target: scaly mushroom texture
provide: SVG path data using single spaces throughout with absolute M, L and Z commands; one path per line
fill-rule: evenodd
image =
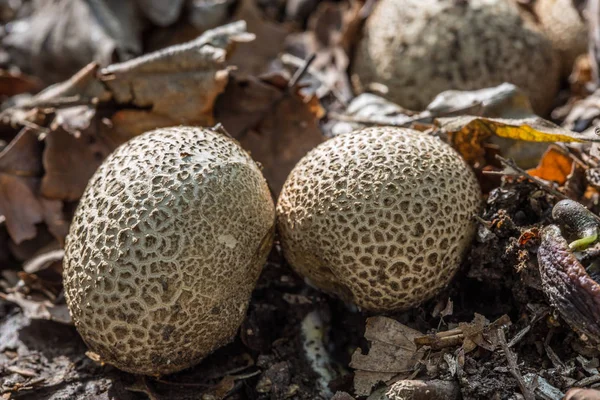
M 473 173 L 458 153 L 440 140 L 410 129 L 385 127 L 366 129 L 338 136 L 318 146 L 301 160 L 288 177 L 277 204 L 278 226 L 285 257 L 294 269 L 323 290 L 334 293 L 366 310 L 377 311 L 395 311 L 410 308 L 432 297 L 451 280 L 471 242 L 475 227 L 473 216 L 479 211 L 481 200 L 480 189 Z
M 275 219 L 273 202 L 265 180 L 256 164 L 236 142 L 209 129 L 184 127 L 175 127 L 148 132 L 124 144 L 108 157 L 89 182 L 75 215 L 67 240 L 64 265 L 65 295 L 75 326 L 87 344 L 102 360 L 128 372 L 152 375 L 171 373 L 189 367 L 232 339 L 244 318 L 250 296 L 272 243 Z

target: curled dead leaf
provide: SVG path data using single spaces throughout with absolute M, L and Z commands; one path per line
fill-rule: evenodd
M 291 30 L 288 26 L 280 24 L 276 24 L 265 19 L 257 6 L 255 1 L 251 0 L 240 0 L 235 14 L 233 19 L 245 21 L 248 31 L 256 36 L 256 40 L 250 43 L 242 43 L 237 46 L 236 50 L 229 59 L 229 65 L 235 66 L 241 74 L 244 74 L 257 76 L 263 73 L 267 72 L 269 63 L 276 58 L 278 54 L 282 51 L 286 37 Z
M 66 304 L 54 304 L 42 296 L 40 295 L 36 295 L 28 296 L 19 292 L 6 294 L 0 293 L 0 298 L 13 303 L 20 307 L 27 318 L 34 319 L 39 319 L 50 320 L 70 325 L 72 323 L 68 308 Z
M 215 116 L 227 130 L 263 167 L 263 172 L 273 191 L 278 194 L 289 173 L 299 160 L 310 150 L 325 140 L 319 128 L 318 121 L 321 109 L 316 99 L 307 101 L 294 90 L 282 89 L 269 81 L 252 77 L 242 78 L 233 76 L 225 91 L 219 98 L 215 106 Z
M 23 129 L 0 154 L 0 215 L 4 216 L 8 232 L 14 242 L 18 244 L 25 240 L 35 237 L 37 230 L 35 225 L 44 221 L 44 214 L 42 205 L 37 196 L 37 191 L 39 183 L 39 176 L 42 170 L 41 160 L 41 146 L 35 133 L 28 129 Z
M 355 371 L 354 385 L 356 394 L 360 396 L 365 396 L 370 394 L 373 387 L 380 382 L 387 382 L 398 375 L 405 374 L 407 378 L 425 354 L 424 349 L 418 349 L 413 339 L 423 335 L 420 332 L 406 326 L 390 318 L 384 317 L 373 317 L 367 319 L 365 337 L 371 344 L 368 354 L 363 354 L 359 348 L 353 353 L 350 365 Z
M 520 119 L 488 118 L 473 116 L 457 116 L 459 117 L 437 118 L 436 122 L 442 132 L 447 133 L 452 144 L 466 160 L 472 163 L 480 161 L 484 158 L 483 142 L 493 136 L 522 141 L 537 142 L 599 142 L 600 138 L 591 134 L 576 133 L 565 129 L 551 122 L 536 116 Z
M 566 181 L 573 168 L 573 160 L 556 146 L 550 146 L 544 154 L 537 167 L 527 171 L 530 175 L 535 176 L 548 181 L 553 181 L 562 186 Z

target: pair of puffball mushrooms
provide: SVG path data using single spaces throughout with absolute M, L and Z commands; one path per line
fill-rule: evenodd
M 77 209 L 66 244 L 64 266 L 65 296 L 75 325 L 89 347 L 105 361 L 129 372 L 152 375 L 171 373 L 193 365 L 234 337 L 246 314 L 250 296 L 273 243 L 276 220 L 285 257 L 294 269 L 316 286 L 368 311 L 381 312 L 405 310 L 430 298 L 447 285 L 458 268 L 474 234 L 473 215 L 478 212 L 481 197 L 476 177 L 457 152 L 439 139 L 406 128 L 370 128 L 339 136 L 317 146 L 298 163 L 285 183 L 275 208 L 269 189 L 257 164 L 233 139 L 207 128 L 178 127 L 153 130 L 127 142 L 108 157 L 91 179 Z
M 435 138 L 404 128 L 372 128 L 335 137 L 312 150 L 292 171 L 275 206 L 259 167 L 236 142 L 209 129 L 179 127 L 152 131 L 131 140 L 112 153 L 89 182 L 72 223 L 65 251 L 64 274 L 65 294 L 74 323 L 89 347 L 105 361 L 129 372 L 152 375 L 166 374 L 187 368 L 230 340 L 242 323 L 253 288 L 272 245 L 276 221 L 284 254 L 291 266 L 318 287 L 372 312 L 402 311 L 429 299 L 448 283 L 456 271 L 475 231 L 472 217 L 480 207 L 480 188 L 471 170 L 452 148 Z M 421 109 L 439 92 L 449 89 L 477 89 L 511 81 L 526 91 L 538 113 L 547 112 L 557 88 L 559 67 L 554 49 L 574 49 L 582 28 L 545 33 L 520 16 L 512 0 L 380 0 L 368 21 L 354 58 L 353 73 L 362 87 L 374 82 L 387 84 L 390 99 L 407 108 Z M 560 7 L 560 16 L 574 12 Z M 553 21 L 549 26 L 558 29 L 561 25 Z M 561 43 L 575 37 L 570 44 Z

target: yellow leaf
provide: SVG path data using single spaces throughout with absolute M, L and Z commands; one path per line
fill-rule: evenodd
M 534 142 L 600 142 L 600 137 L 587 134 L 572 132 L 540 117 L 534 116 L 518 119 L 490 118 L 471 116 L 460 116 L 445 118 L 437 118 L 436 123 L 442 131 L 447 133 L 452 144 L 468 162 L 481 161 L 484 155 L 482 143 L 492 136 L 496 136 L 516 140 Z

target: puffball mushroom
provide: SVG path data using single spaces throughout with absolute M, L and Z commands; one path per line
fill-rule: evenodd
M 277 205 L 278 227 L 285 257 L 293 268 L 316 286 L 366 310 L 380 312 L 405 310 L 429 299 L 449 283 L 471 243 L 475 228 L 474 215 L 478 213 L 481 203 L 480 189 L 473 172 L 456 151 L 438 139 L 410 129 L 385 127 L 369 128 L 338 136 L 320 145 L 307 154 L 291 172 L 282 190 Z
M 102 360 L 128 372 L 151 375 L 167 374 L 187 368 L 232 339 L 244 318 L 250 296 L 272 244 L 275 220 L 274 206 L 267 184 L 255 162 L 235 141 L 210 129 L 186 127 L 175 127 L 154 130 L 133 139 L 121 146 L 105 160 L 90 181 L 77 208 L 65 247 L 64 276 L 65 297 L 75 326 L 87 344 Z
M 546 34 L 552 42 L 554 49 L 558 53 L 561 66 L 562 74 L 568 76 L 571 72 L 576 58 L 580 55 L 586 53 L 588 46 L 588 29 L 586 21 L 576 8 L 573 0 L 538 0 L 534 3 L 536 14 Z
M 448 0 L 380 0 L 366 22 L 361 39 L 355 52 L 352 69 L 355 80 L 364 88 L 374 83 L 384 84 L 389 90 L 385 97 L 404 107 L 415 110 L 424 109 L 437 94 L 447 90 L 474 90 L 498 85 L 505 82 L 516 84 L 527 93 L 536 112 L 546 114 L 550 109 L 559 86 L 559 66 L 550 41 L 537 27 L 534 23 L 522 17 L 516 4 L 510 0 L 470 0 L 466 1 Z

